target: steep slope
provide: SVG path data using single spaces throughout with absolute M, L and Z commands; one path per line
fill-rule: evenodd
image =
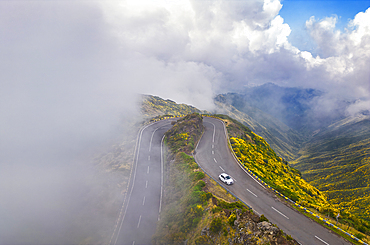
M 287 160 L 293 159 L 298 151 L 303 141 L 303 136 L 301 135 L 270 115 L 254 107 L 250 106 L 243 100 L 241 95 L 235 94 L 227 94 L 225 95 L 219 95 L 215 97 L 215 103 L 217 107 L 217 113 L 225 114 L 241 122 L 257 134 L 263 137 L 280 156 Z M 234 107 L 238 105 L 238 108 Z
M 242 100 L 243 101 L 253 107 L 257 108 L 266 113 L 272 116 L 286 125 L 303 135 L 308 136 L 314 131 L 318 129 L 329 125 L 334 122 L 343 118 L 344 116 L 343 111 L 348 104 L 344 101 L 336 104 L 336 108 L 330 111 L 330 113 L 320 114 L 315 113 L 315 107 L 317 106 L 317 102 L 325 96 L 324 92 L 318 90 L 293 87 L 282 87 L 272 83 L 267 83 L 260 86 L 247 88 L 240 93 Z M 240 108 L 236 105 L 235 105 L 238 109 Z
M 240 202 L 235 202 L 233 197 L 211 179 L 205 175 L 188 153 L 194 150 L 194 145 L 189 138 L 193 137 L 196 143 L 199 139 L 203 130 L 202 117 L 196 113 L 188 115 L 174 123 L 174 127 L 166 133 L 166 141 L 169 148 L 165 170 L 166 179 L 164 195 L 164 207 L 158 225 L 156 233 L 153 237 L 153 244 L 235 244 L 299 244 L 294 240 L 270 223 L 266 218 L 255 214 Z
M 364 219 L 369 220 L 370 194 L 370 116 L 364 115 L 357 115 L 337 122 L 324 129 L 316 135 L 300 150 L 297 158 L 291 164 L 301 171 L 305 179 L 325 193 L 333 203 L 336 203 L 341 210 L 346 210 Z
M 219 110 L 230 116 L 239 120 L 253 131 L 264 138 L 278 154 L 288 160 L 290 156 L 294 155 L 295 150 L 300 147 L 299 155 L 294 160 L 290 166 L 302 171 L 304 179 L 328 196 L 335 206 L 321 209 L 325 214 L 334 218 L 340 210 L 339 223 L 349 225 L 366 234 L 370 234 L 370 225 L 362 219 L 370 217 L 365 211 L 369 209 L 369 155 L 369 118 L 365 115 L 355 118 L 347 118 L 316 131 L 309 141 L 302 143 L 302 138 L 292 130 L 294 137 L 286 137 L 291 129 L 271 116 L 263 113 L 258 109 L 251 107 L 247 110 L 250 115 L 240 111 L 228 103 L 222 94 L 217 101 Z M 233 145 L 237 145 L 241 152 L 247 148 L 248 140 L 238 136 L 245 142 L 235 139 Z M 157 107 L 157 113 L 163 115 L 168 111 L 164 103 Z M 247 149 L 253 153 L 250 158 L 251 162 L 258 161 L 252 155 L 265 154 L 254 149 Z M 293 147 L 294 138 L 298 136 L 299 143 Z M 163 103 L 163 99 L 157 98 L 154 102 Z M 364 235 L 353 231 L 360 239 Z M 172 107 L 176 107 L 175 102 L 169 101 Z M 172 110 L 173 115 L 183 114 Z M 305 194 L 300 193 L 297 197 L 301 199 Z M 317 192 L 303 191 L 309 195 Z M 158 108 L 162 108 L 162 113 L 158 113 Z M 288 188 L 278 189 L 283 192 Z M 283 159 L 281 163 L 287 163 Z M 270 174 L 268 170 L 265 174 Z M 360 221 L 357 217 L 361 217 Z
M 322 193 L 302 179 L 300 172 L 286 164 L 281 157 L 279 157 L 264 139 L 253 132 L 250 129 L 239 122 L 233 119 L 223 115 L 216 115 L 224 120 L 230 138 L 230 142 L 233 150 L 244 167 L 250 170 L 275 189 L 282 193 L 294 201 L 308 207 L 313 207 L 320 210 L 329 209 L 335 210 L 327 201 L 325 196 Z
M 307 125 L 307 112 L 310 111 L 311 103 L 313 99 L 323 94 L 322 92 L 311 89 L 307 89 L 286 87 L 282 87 L 272 83 L 268 83 L 260 86 L 247 88 L 240 93 L 243 102 L 248 104 L 253 107 L 257 108 L 272 116 L 293 129 L 301 132 Z M 240 106 L 234 105 L 238 108 Z

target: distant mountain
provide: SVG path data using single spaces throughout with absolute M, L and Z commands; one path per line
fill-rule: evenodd
M 257 108 L 249 106 L 248 104 L 244 103 L 240 95 L 236 94 L 228 94 L 224 95 L 219 95 L 215 97 L 215 103 L 217 107 L 217 113 L 225 114 L 241 122 L 257 134 L 263 137 L 280 156 L 287 160 L 293 159 L 298 151 L 303 141 L 303 137 L 297 132 L 275 118 Z M 238 106 L 238 110 L 234 105 Z
M 271 116 L 282 123 L 306 137 L 311 135 L 315 130 L 329 125 L 336 121 L 344 118 L 343 109 L 347 104 L 343 102 L 343 105 L 337 105 L 341 109 L 337 109 L 330 114 L 320 115 L 315 112 L 315 107 L 317 104 L 317 100 L 321 98 L 324 94 L 323 92 L 313 89 L 282 87 L 272 83 L 268 83 L 263 85 L 254 87 L 247 88 L 239 93 L 231 93 L 223 94 L 229 104 L 253 117 L 258 121 L 262 120 L 257 117 L 260 115 L 254 113 L 254 110 L 257 109 Z M 255 108 L 252 110 L 249 108 Z
M 293 88 L 285 88 L 272 84 L 266 84 L 261 86 L 246 89 L 238 93 L 229 93 L 216 96 L 215 103 L 221 112 L 238 120 L 249 127 L 255 132 L 263 137 L 279 155 L 290 161 L 290 165 L 302 172 L 303 178 L 326 194 L 331 202 L 337 205 L 343 211 L 347 211 L 365 220 L 370 220 L 370 159 L 370 116 L 368 110 L 355 116 L 346 117 L 344 113 L 350 103 L 344 101 L 339 103 L 335 111 L 324 114 L 315 114 L 315 107 L 317 103 L 325 94 L 317 90 Z M 370 228 L 360 224 L 357 228 L 370 234 Z
M 310 103 L 315 97 L 320 96 L 322 92 L 312 89 L 288 88 L 278 86 L 272 83 L 268 83 L 261 86 L 249 88 L 242 93 L 244 100 L 252 106 L 257 108 L 271 115 L 279 120 L 293 129 L 300 131 L 306 123 L 306 119 L 307 111 L 310 110 Z

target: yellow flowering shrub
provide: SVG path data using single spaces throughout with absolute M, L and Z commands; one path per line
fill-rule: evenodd
M 254 143 L 247 142 L 243 139 L 236 137 L 231 137 L 230 140 L 231 146 L 242 165 L 258 176 L 268 184 L 292 200 L 301 203 L 305 202 L 309 206 L 317 208 L 321 207 L 324 208 L 330 206 L 325 197 L 320 191 L 301 178 L 298 171 L 283 163 L 282 159 L 276 155 L 263 138 L 253 133 L 253 138 Z

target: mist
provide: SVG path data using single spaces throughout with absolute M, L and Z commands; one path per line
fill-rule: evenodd
M 132 131 L 129 127 L 141 120 L 138 104 L 140 94 L 151 94 L 208 110 L 214 109 L 213 98 L 219 93 L 239 90 L 252 84 L 257 85 L 272 82 L 281 86 L 311 88 L 325 91 L 328 96 L 317 102 L 320 109 L 320 103 L 335 106 L 334 100 L 346 100 L 357 101 L 347 110 L 350 115 L 369 108 L 370 94 L 370 73 L 369 22 L 370 10 L 360 13 L 350 22 L 346 33 L 335 32 L 335 18 L 306 20 L 307 29 L 322 51 L 315 58 L 308 51 L 300 51 L 289 43 L 290 27 L 278 13 L 284 5 L 278 1 L 195 1 L 90 1 L 0 1 L 0 84 L 0 133 L 0 244 L 67 244 L 104 242 L 114 224 L 123 195 L 120 185 L 126 174 L 97 168 L 91 157 L 112 144 L 121 149 L 120 143 Z M 101 203 L 88 202 L 105 197 L 105 206 L 98 208 Z M 122 158 L 120 164 L 127 164 L 130 160 Z

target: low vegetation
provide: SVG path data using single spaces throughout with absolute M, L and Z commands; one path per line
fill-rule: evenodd
M 285 160 L 280 157 L 271 149 L 269 145 L 264 139 L 253 132 L 247 127 L 235 120 L 225 115 L 216 115 L 224 121 L 230 138 L 231 147 L 240 161 L 246 168 L 250 170 L 271 186 L 294 201 L 304 204 L 309 204 L 317 208 L 321 208 L 329 205 L 324 195 L 323 195 L 314 187 L 309 184 L 301 178 L 301 173 L 297 170 L 289 166 Z
M 202 117 L 199 113 L 194 113 L 185 116 L 177 121 L 170 130 L 165 133 L 167 143 L 172 153 L 183 152 L 189 154 L 193 151 L 195 147 L 195 143 L 199 140 L 204 128 L 202 121 Z
M 146 118 L 151 118 L 167 116 L 178 116 L 185 115 L 193 113 L 203 113 L 202 111 L 192 106 L 187 105 L 183 104 L 178 104 L 175 102 L 171 100 L 165 100 L 159 97 L 155 96 L 147 95 L 143 95 L 142 98 L 141 110 L 141 114 Z
M 343 122 L 342 125 L 338 123 L 334 125 L 325 132 L 321 132 L 304 147 L 299 151 L 299 157 L 291 163 L 297 168 L 301 169 L 303 177 L 310 183 L 318 188 L 327 196 L 329 201 L 335 205 L 340 212 L 339 222 L 353 227 L 360 232 L 358 237 L 366 235 L 370 235 L 370 177 L 370 121 L 365 119 L 351 124 Z
M 226 123 L 230 138 L 230 142 L 244 165 L 258 175 L 264 181 L 289 198 L 308 208 L 342 229 L 369 243 L 369 208 L 370 203 L 369 174 L 368 170 L 370 149 L 368 120 L 362 119 L 354 123 L 339 122 L 328 128 L 328 130 L 315 132 L 314 137 L 302 147 L 302 143 L 295 133 L 286 129 L 279 124 L 274 124 L 273 118 L 264 117 L 263 121 L 268 123 L 260 124 L 259 118 L 252 118 L 248 116 L 261 114 L 248 107 L 248 115 L 234 108 L 230 107 L 223 107 L 223 111 L 239 121 L 235 121 L 228 116 L 218 115 Z M 187 114 L 187 111 L 202 113 L 194 107 L 183 105 L 178 105 L 172 101 L 166 101 L 156 97 L 148 96 L 150 103 L 145 103 L 147 115 L 159 118 Z M 271 147 L 264 140 L 253 132 L 256 132 L 271 143 Z M 179 138 L 190 139 L 187 135 L 178 134 Z M 301 147 L 299 153 L 295 156 L 297 147 Z M 205 181 L 207 189 L 211 183 Z M 155 106 L 155 110 L 147 109 Z M 277 154 L 271 148 L 277 149 Z M 298 142 L 293 146 L 291 142 Z M 188 147 L 187 152 L 191 152 Z
M 272 224 L 263 216 L 259 216 L 242 203 L 237 201 L 214 181 L 205 175 L 188 153 L 194 150 L 194 145 L 200 138 L 202 131 L 198 134 L 202 124 L 201 116 L 197 114 L 191 114 L 177 121 L 171 130 L 166 133 L 166 141 L 170 150 L 167 155 L 165 177 L 164 206 L 156 232 L 152 240 L 154 244 L 184 244 L 185 240 L 189 244 L 239 244 L 247 241 L 251 244 L 298 244 L 294 240 Z M 188 139 L 193 136 L 194 143 Z
M 263 138 L 255 134 L 249 129 L 237 121 L 223 115 L 217 115 L 225 122 L 230 138 L 231 146 L 239 160 L 244 166 L 258 176 L 265 182 L 278 191 L 295 202 L 307 208 L 310 208 L 316 212 L 321 213 L 321 216 L 325 217 L 335 223 L 343 229 L 353 233 L 357 238 L 362 239 L 366 238 L 365 234 L 368 234 L 369 228 L 369 224 L 364 220 L 359 219 L 348 211 L 341 209 L 339 206 L 329 202 L 325 192 L 320 191 L 303 179 L 301 173 L 297 170 L 287 165 L 286 161 L 275 154 Z M 355 230 L 350 230 L 351 225 Z M 337 215 L 339 224 L 336 221 Z

